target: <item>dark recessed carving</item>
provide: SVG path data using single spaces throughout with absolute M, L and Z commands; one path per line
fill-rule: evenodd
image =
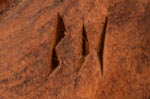
M 101 65 L 101 70 L 103 76 L 103 63 L 104 59 L 103 61 L 104 57 L 104 50 L 105 40 L 106 32 L 108 21 L 108 17 L 106 17 L 105 21 L 101 35 L 100 41 L 99 54 L 100 61 Z
M 56 30 L 56 34 L 55 38 L 56 36 L 55 40 L 55 44 L 53 49 L 52 58 L 52 65 L 51 63 L 52 72 L 59 64 L 58 55 L 57 57 L 56 49 L 55 49 L 57 45 L 65 35 L 64 32 L 66 31 L 65 26 L 63 20 L 59 14 L 58 15 L 57 24 Z
M 89 53 L 89 44 L 86 32 L 84 24 L 83 23 L 82 36 L 83 41 L 82 48 L 82 53 L 83 57 L 86 57 Z

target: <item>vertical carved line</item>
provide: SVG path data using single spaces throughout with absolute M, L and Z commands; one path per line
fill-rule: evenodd
M 52 65 L 51 63 L 52 72 L 56 67 L 57 69 L 57 67 L 59 64 L 58 55 L 57 57 L 56 48 L 57 45 L 65 35 L 64 33 L 66 30 L 63 20 L 59 14 L 58 15 L 57 24 L 56 31 L 55 42 L 52 55 Z
M 101 37 L 100 41 L 99 54 L 100 61 L 101 65 L 101 70 L 102 76 L 104 71 L 104 69 L 103 71 L 104 67 L 104 63 L 103 65 L 104 59 L 104 52 L 105 40 L 106 32 L 108 21 L 108 17 L 106 17 L 105 22 L 103 28 Z
M 64 34 L 66 30 L 64 22 L 60 15 L 58 14 L 57 26 L 56 33 L 56 43 L 55 44 L 57 45 L 65 35 L 66 34 Z
M 84 24 L 83 23 L 82 36 L 83 41 L 82 44 L 83 42 L 82 47 L 82 56 L 85 57 L 89 54 L 89 44 L 86 32 Z
M 53 49 L 52 58 L 52 66 L 51 64 L 52 72 L 59 64 L 59 63 L 57 55 L 55 49 Z

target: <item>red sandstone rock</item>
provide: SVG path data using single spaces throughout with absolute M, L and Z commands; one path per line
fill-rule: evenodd
M 0 15 L 0 99 L 149 99 L 150 97 L 150 29 L 150 1 L 146 0 L 95 0 L 12 0 L 2 0 L 0 3 L 0 11 L 4 11 Z

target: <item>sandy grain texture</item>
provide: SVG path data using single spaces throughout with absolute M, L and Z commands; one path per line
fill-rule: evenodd
M 150 25 L 150 0 L 0 0 L 0 99 L 150 99 Z

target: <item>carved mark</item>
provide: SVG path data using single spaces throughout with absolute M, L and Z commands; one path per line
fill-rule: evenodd
M 86 32 L 84 24 L 83 23 L 82 35 L 83 39 L 82 37 L 83 41 L 82 48 L 82 56 L 85 57 L 89 54 L 89 44 Z
M 51 63 L 52 72 L 59 64 L 59 62 L 57 54 L 55 49 L 57 45 L 65 35 L 64 33 L 66 30 L 63 20 L 59 14 L 58 15 L 57 24 L 56 33 L 55 44 L 53 49 L 52 58 L 52 65 Z
M 103 28 L 101 37 L 100 41 L 99 52 L 99 57 L 101 65 L 101 72 L 103 76 L 103 63 L 104 59 L 103 61 L 104 57 L 104 50 L 105 40 L 106 32 L 108 21 L 108 17 L 106 17 L 105 22 Z
M 64 33 L 66 30 L 63 19 L 62 19 L 60 15 L 58 14 L 57 28 L 56 35 L 56 46 L 58 44 L 65 35 Z
M 52 66 L 51 67 L 53 71 L 59 64 L 58 58 L 56 52 L 54 48 L 52 56 Z

